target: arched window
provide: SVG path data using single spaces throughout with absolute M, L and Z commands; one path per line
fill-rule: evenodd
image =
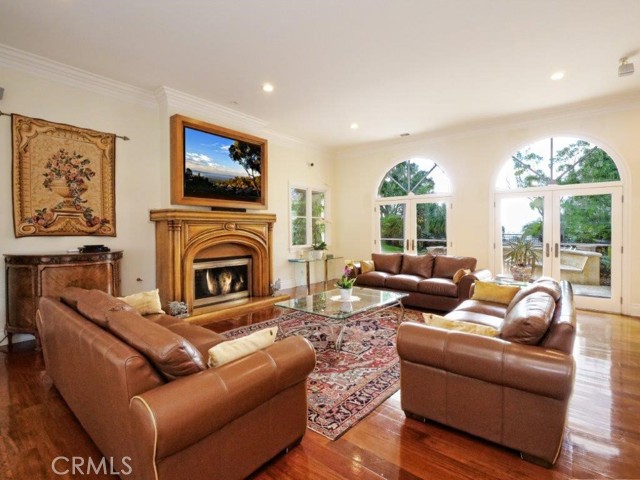
M 447 224 L 448 198 L 451 188 L 449 179 L 441 167 L 431 160 L 419 158 L 412 158 L 396 165 L 388 171 L 378 187 L 376 206 L 378 233 L 377 243 L 381 252 L 402 252 L 423 254 L 428 252 L 447 253 Z

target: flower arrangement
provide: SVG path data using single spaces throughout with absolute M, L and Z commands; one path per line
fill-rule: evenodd
M 64 149 L 61 149 L 50 158 L 44 167 L 48 170 L 43 175 L 45 178 L 43 182 L 43 186 L 52 191 L 52 183 L 57 179 L 62 179 L 66 184 L 74 199 L 74 203 L 77 203 L 80 196 L 88 188 L 84 181 L 89 181 L 95 176 L 95 172 L 89 167 L 90 161 L 74 151 L 72 155 Z
M 351 289 L 354 284 L 356 279 L 354 275 L 355 270 L 353 264 L 347 264 L 344 268 L 342 276 L 338 280 L 335 285 L 341 289 Z

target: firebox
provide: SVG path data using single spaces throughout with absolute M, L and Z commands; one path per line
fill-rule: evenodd
M 249 297 L 251 289 L 251 257 L 241 257 L 210 260 L 210 259 L 197 260 L 194 264 L 194 290 L 195 296 L 193 304 L 194 307 L 219 303 Z

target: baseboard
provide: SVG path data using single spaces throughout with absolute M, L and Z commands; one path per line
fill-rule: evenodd
M 635 317 L 640 317 L 640 304 L 633 304 L 629 305 L 628 310 L 626 313 L 627 315 Z

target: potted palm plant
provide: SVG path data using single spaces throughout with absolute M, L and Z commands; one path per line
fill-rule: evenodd
M 540 257 L 536 249 L 532 239 L 524 234 L 509 241 L 507 250 L 504 256 L 504 261 L 510 265 L 510 271 L 513 278 L 518 281 L 528 281 L 531 277 L 536 263 Z

